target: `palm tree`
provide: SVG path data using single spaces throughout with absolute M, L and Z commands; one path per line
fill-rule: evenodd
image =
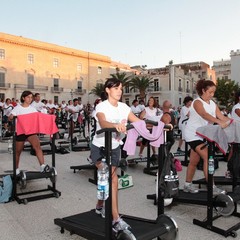
M 121 81 L 124 88 L 126 85 L 127 85 L 131 78 L 131 76 L 127 76 L 127 73 L 124 72 L 120 73 L 119 70 L 116 69 L 116 74 L 110 74 L 111 77 Z
M 146 95 L 149 87 L 153 86 L 154 81 L 153 83 L 153 79 L 147 76 L 137 76 L 130 80 L 129 82 L 130 90 L 139 90 L 139 95 L 138 95 L 135 97 L 139 96 L 140 99 L 145 100 Z
M 102 93 L 103 91 L 104 93 L 104 84 L 102 83 L 98 83 L 89 93 L 89 94 L 93 94 L 99 97 L 101 97 Z

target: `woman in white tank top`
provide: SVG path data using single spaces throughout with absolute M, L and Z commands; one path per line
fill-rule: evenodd
M 189 119 L 186 125 L 185 130 L 185 138 L 187 142 L 191 147 L 190 160 L 187 170 L 186 177 L 186 181 L 184 187 L 184 192 L 196 193 L 199 191 L 192 185 L 192 181 L 198 164 L 201 156 L 204 162 L 204 169 L 203 169 L 206 180 L 208 176 L 208 150 L 205 146 L 204 139 L 197 135 L 196 134 L 196 130 L 198 127 L 205 126 L 209 124 L 217 124 L 224 128 L 228 126 L 230 122 L 228 117 L 225 117 L 221 112 L 218 107 L 212 99 L 216 90 L 216 86 L 214 82 L 209 80 L 199 80 L 196 85 L 196 89 L 199 97 L 193 101 L 190 108 L 190 112 Z M 225 193 L 225 191 L 220 189 L 213 185 L 213 194 L 216 195 L 221 193 Z

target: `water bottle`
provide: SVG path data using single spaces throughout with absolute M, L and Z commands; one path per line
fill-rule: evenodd
M 13 153 L 13 150 L 12 141 L 10 138 L 8 141 L 8 151 L 9 153 Z
M 109 170 L 106 161 L 106 159 L 102 159 L 101 167 L 98 169 L 98 173 L 97 190 L 97 198 L 100 200 L 106 200 L 109 196 Z
M 211 156 L 209 157 L 208 166 L 208 170 L 209 174 L 212 174 L 213 176 L 215 169 L 213 156 Z

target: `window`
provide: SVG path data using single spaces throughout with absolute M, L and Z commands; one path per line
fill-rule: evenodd
M 126 84 L 125 89 L 125 93 L 130 93 L 130 91 L 129 84 Z
M 5 99 L 5 94 L 4 93 L 0 93 L 0 100 Z
M 58 103 L 59 99 L 58 96 L 54 96 L 54 103 Z
M 154 91 L 159 91 L 159 79 L 154 79 Z
M 80 93 L 82 90 L 82 81 L 78 81 L 77 84 L 77 88 Z
M 0 87 L 4 87 L 5 85 L 5 73 L 4 72 L 0 72 Z
M 82 72 L 82 64 L 80 63 L 78 64 L 77 65 L 77 70 L 78 72 Z
M 32 54 L 28 54 L 28 62 L 29 64 L 33 64 L 34 62 L 34 55 Z
M 5 59 L 5 50 L 4 49 L 0 49 L 0 59 L 3 60 Z
M 159 105 L 159 97 L 154 97 L 158 105 Z
M 53 60 L 53 66 L 54 68 L 58 68 L 59 66 L 59 59 L 55 58 Z
M 128 106 L 130 106 L 130 102 L 129 98 L 127 98 L 126 97 L 125 102 Z
M 28 88 L 31 89 L 35 88 L 34 87 L 34 75 L 32 74 L 28 74 L 27 77 Z
M 182 98 L 180 96 L 179 101 L 179 105 L 182 105 Z
M 182 91 L 182 81 L 183 80 L 179 79 L 178 86 L 178 91 Z
M 186 84 L 187 85 L 186 92 L 189 93 L 190 92 L 189 81 L 187 81 Z
M 59 87 L 59 79 L 58 78 L 54 78 L 53 81 L 54 89 L 58 89 Z
M 102 74 L 102 67 L 100 66 L 98 66 L 98 74 Z

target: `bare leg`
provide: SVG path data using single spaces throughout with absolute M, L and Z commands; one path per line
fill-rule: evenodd
M 44 158 L 43 153 L 41 148 L 39 139 L 37 135 L 32 135 L 28 137 L 28 140 L 32 146 L 36 153 L 37 158 L 41 167 L 42 164 L 44 164 Z
M 24 142 L 20 142 L 16 141 L 16 168 L 19 168 L 20 158 L 21 153 L 23 150 L 24 146 Z
M 186 182 L 187 182 L 191 183 L 193 179 L 196 169 L 198 163 L 200 159 L 200 156 L 195 151 L 191 149 L 190 156 L 189 164 L 187 169 L 186 176 Z

